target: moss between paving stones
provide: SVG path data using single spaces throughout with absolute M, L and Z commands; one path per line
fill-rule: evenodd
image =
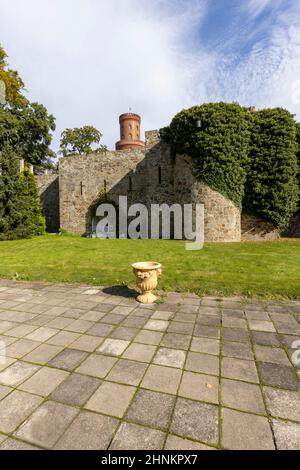
M 222 450 L 222 417 L 221 412 L 222 408 L 221 393 L 221 371 L 222 349 L 222 321 L 220 324 L 220 338 L 219 371 L 219 420 L 219 441 L 217 445 L 213 445 L 211 446 Z M 143 379 L 151 363 L 149 363 L 142 378 L 141 379 L 139 384 L 136 388 L 136 391 L 131 400 L 123 417 L 120 421 L 120 425 L 117 427 L 112 439 L 112 441 L 118 431 L 118 430 L 121 425 L 125 420 L 126 414 L 134 399 L 139 389 Z M 165 446 L 170 427 L 173 417 L 178 397 L 176 394 L 175 398 L 172 412 L 170 415 L 168 426 L 165 439 L 164 446 Z M 260 379 L 259 383 L 267 414 L 270 425 L 271 425 L 271 421 L 271 417 L 266 406 L 265 398 L 263 392 L 263 387 Z M 253 354 L 256 360 L 252 337 L 250 333 L 249 321 L 246 319 L 247 325 L 247 330 L 250 337 L 250 342 Z M 161 340 L 156 346 L 155 354 L 159 349 L 164 336 L 162 336 Z M 207 443 L 203 441 L 199 441 L 195 439 L 188 438 L 192 441 L 197 442 L 207 445 Z M 223 313 L 222 303 L 220 298 L 219 307 L 220 311 Z M 182 381 L 183 373 L 183 367 L 181 378 L 177 390 L 178 393 L 180 386 Z M 42 402 L 40 406 L 49 400 L 49 397 L 45 397 Z M 79 407 L 73 407 L 78 409 L 78 411 L 85 410 L 84 406 Z M 191 343 L 193 336 L 191 334 L 188 351 L 190 351 Z M 5 436 L 10 437 L 14 439 L 12 433 L 6 434 L 4 433 Z M 242 299 L 242 306 L 246 306 L 246 301 Z M 143 425 L 145 428 L 154 429 L 151 426 Z M 281 421 L 289 422 L 293 422 L 295 421 L 287 420 L 281 419 Z M 17 387 L 12 387 L 11 393 L 18 388 Z M 238 411 L 244 412 L 236 408 L 229 408 Z M 248 413 L 254 415 L 261 416 L 260 414 L 252 413 Z M 200 401 L 196 400 L 188 399 L 191 401 L 198 402 Z M 124 317 L 124 319 L 131 315 L 131 313 Z M 194 325 L 193 334 L 196 325 L 196 321 Z M 181 304 L 177 304 L 179 310 Z M 185 363 L 186 365 L 187 355 L 186 353 Z M 110 373 L 111 369 L 107 373 L 106 377 Z M 201 403 L 210 403 L 208 402 L 199 402 Z M 274 442 L 275 442 L 275 438 L 273 433 Z M 116 324 L 113 328 L 117 328 Z M 39 363 L 35 365 L 41 366 Z M 259 371 L 258 372 L 259 379 L 260 378 Z M 273 432 L 272 425 L 271 427 L 272 433 Z M 37 394 L 32 393 L 33 396 Z M 163 430 L 158 427 L 157 429 Z M 51 367 L 48 364 L 47 367 Z M 241 382 L 245 382 L 242 379 Z M 22 422 L 19 427 L 22 426 Z M 28 418 L 23 421 L 25 422 Z M 67 347 L 63 349 L 68 349 Z M 79 366 L 77 364 L 76 368 Z M 175 395 L 170 395 L 173 397 Z M 281 390 L 280 388 L 277 389 Z

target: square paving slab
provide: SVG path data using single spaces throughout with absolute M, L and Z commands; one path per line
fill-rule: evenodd
M 0 281 L 0 450 L 60 449 L 65 450 L 222 450 L 300 450 L 300 367 L 295 353 L 300 336 L 300 301 L 273 302 L 234 298 L 198 297 L 194 294 L 168 293 L 160 304 L 142 305 L 127 296 L 125 287 L 111 295 L 96 287 Z

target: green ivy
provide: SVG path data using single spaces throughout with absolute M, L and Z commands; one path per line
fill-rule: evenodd
M 176 154 L 188 154 L 194 159 L 197 178 L 206 183 L 212 188 L 232 200 L 241 209 L 244 195 L 244 188 L 249 150 L 251 122 L 251 113 L 237 104 L 217 103 L 210 103 L 184 110 L 175 116 L 169 127 L 160 130 L 161 138 L 170 143 Z M 196 128 L 196 122 L 200 118 L 202 122 L 202 128 Z
M 14 152 L 10 146 L 4 145 L 0 154 L 0 240 L 9 240 L 29 238 L 33 236 L 43 234 L 45 230 L 45 220 L 43 216 L 37 188 L 35 178 L 27 168 L 20 174 L 20 168 L 19 155 Z
M 220 103 L 210 103 L 184 110 L 176 115 L 169 126 L 160 131 L 161 138 L 170 144 L 176 155 L 187 154 L 193 157 L 198 180 L 202 181 L 234 202 L 238 207 L 261 217 L 281 229 L 286 227 L 292 215 L 296 212 L 299 190 L 297 182 L 298 170 L 296 151 L 300 160 L 300 126 L 297 127 L 292 115 L 287 111 L 281 108 L 252 112 L 236 104 Z M 202 128 L 197 128 L 196 123 L 200 118 L 202 122 Z

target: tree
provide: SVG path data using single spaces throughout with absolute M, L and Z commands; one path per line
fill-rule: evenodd
M 299 191 L 300 194 L 300 123 L 297 123 L 296 126 L 296 133 L 297 147 L 297 151 L 298 169 L 298 173 Z
M 54 152 L 49 148 L 52 140 L 52 133 L 56 128 L 54 115 L 49 115 L 46 109 L 42 104 L 36 103 L 28 103 L 26 107 L 20 108 L 15 108 L 11 110 L 11 114 L 17 119 L 17 130 L 18 140 L 17 145 L 19 149 L 19 153 L 26 162 L 35 166 L 44 168 L 49 166 L 49 160 L 55 156 Z
M 0 79 L 4 82 L 6 90 L 6 99 L 9 105 L 14 106 L 26 106 L 28 100 L 24 97 L 23 93 L 25 89 L 23 80 L 22 80 L 17 71 L 12 70 L 8 67 L 7 60 L 7 55 L 2 46 L 0 44 Z
M 30 237 L 30 229 L 24 224 L 25 216 L 25 209 L 20 196 L 22 193 L 23 186 L 19 172 L 19 158 L 7 144 L 0 153 L 0 240 L 11 240 L 21 238 L 26 238 Z
M 93 150 L 93 145 L 99 144 L 102 137 L 102 135 L 95 127 L 87 125 L 81 128 L 67 129 L 61 134 L 60 148 L 60 152 L 64 157 L 79 154 L 84 154 L 97 153 L 102 152 L 107 150 L 107 147 L 103 145 Z
M 253 125 L 250 149 L 250 156 L 244 203 L 245 210 L 259 216 L 270 222 L 276 227 L 282 230 L 286 228 L 291 218 L 296 211 L 299 197 L 297 150 L 297 127 L 292 115 L 287 110 L 280 108 L 266 109 L 253 113 Z
M 0 80 L 3 80 L 6 86 L 6 105 L 0 105 L 0 150 L 7 142 L 18 153 L 19 157 L 38 168 L 52 168 L 51 158 L 55 155 L 50 146 L 52 139 L 52 133 L 55 129 L 55 118 L 47 112 L 46 108 L 41 104 L 37 103 L 31 103 L 23 96 L 24 88 L 24 84 L 18 73 L 8 68 L 7 61 L 7 56 L 3 48 L 0 45 Z
M 30 236 L 35 236 L 42 235 L 45 231 L 46 228 L 45 219 L 42 212 L 42 208 L 36 183 L 35 177 L 26 166 L 21 175 L 22 191 L 20 196 L 22 200 L 22 204 L 24 208 L 25 212 L 25 219 L 24 223 L 30 232 Z

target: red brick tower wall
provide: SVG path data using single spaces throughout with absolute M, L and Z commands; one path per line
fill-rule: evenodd
M 116 144 L 116 150 L 137 149 L 141 149 L 145 147 L 145 143 L 140 140 L 140 134 L 141 118 L 139 115 L 132 113 L 126 113 L 119 116 L 120 128 L 120 140 Z

